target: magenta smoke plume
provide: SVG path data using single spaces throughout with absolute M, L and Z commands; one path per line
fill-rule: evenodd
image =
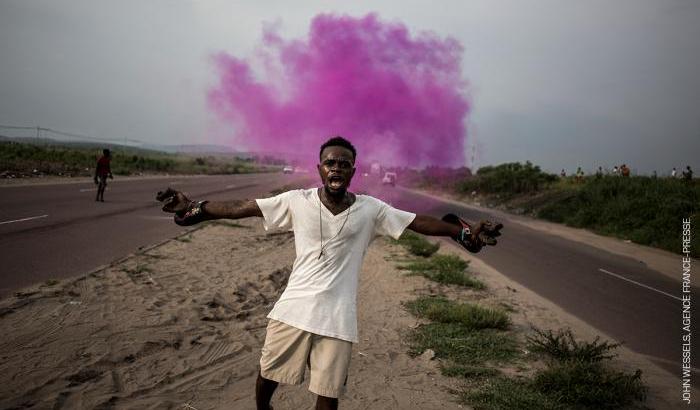
M 248 61 L 222 52 L 213 57 L 221 80 L 208 94 L 209 107 L 232 128 L 236 140 L 251 150 L 288 153 L 308 153 L 310 162 L 315 161 L 320 144 L 331 136 L 340 135 L 349 139 L 358 149 L 359 161 L 377 160 L 388 165 L 424 166 L 429 165 L 464 166 L 465 123 L 469 108 L 465 82 L 462 78 L 460 65 L 462 46 L 452 38 L 442 39 L 432 33 L 411 34 L 404 24 L 382 22 L 373 13 L 361 18 L 321 14 L 312 20 L 308 39 L 285 40 L 273 31 L 265 29 L 262 46 L 255 60 Z M 256 72 L 251 68 L 255 65 L 263 67 Z

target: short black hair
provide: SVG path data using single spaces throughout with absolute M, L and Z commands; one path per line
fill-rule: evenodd
M 109 149 L 103 149 L 103 155 L 106 156 L 110 156 L 111 154 L 111 153 Z
M 345 148 L 351 151 L 353 156 L 353 162 L 356 158 L 356 150 L 354 146 L 346 139 L 340 136 L 336 136 L 331 138 L 322 145 L 321 144 L 319 155 L 320 160 L 322 153 L 325 148 L 333 146 L 337 146 Z

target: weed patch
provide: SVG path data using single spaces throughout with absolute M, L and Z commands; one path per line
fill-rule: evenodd
M 468 263 L 457 256 L 451 255 L 436 255 L 428 259 L 414 261 L 404 266 L 400 266 L 398 269 L 407 270 L 417 275 L 421 275 L 431 280 L 445 284 L 454 284 L 481 290 L 486 287 L 483 283 L 473 278 L 465 273 Z
M 403 246 L 413 255 L 424 257 L 429 257 L 439 250 L 440 246 L 440 242 L 433 243 L 427 240 L 423 236 L 410 231 L 406 230 L 397 241 L 392 241 L 395 243 Z
M 531 382 L 527 380 L 519 380 L 503 377 L 499 377 L 490 379 L 476 388 L 462 393 L 461 398 L 464 402 L 471 404 L 475 410 L 529 410 L 533 409 L 544 410 L 563 410 L 565 407 L 551 398 L 533 388 Z
M 445 359 L 457 365 L 480 365 L 493 362 L 498 363 L 511 361 L 519 356 L 517 346 L 511 335 L 491 329 L 474 330 L 467 326 L 457 323 L 431 323 L 419 327 L 409 337 L 411 346 L 409 353 L 413 355 L 419 355 L 428 349 L 432 349 L 438 358 Z
M 632 374 L 628 374 L 609 369 L 600 363 L 568 360 L 564 362 L 557 362 L 536 375 L 532 385 L 533 389 L 553 399 L 557 402 L 566 404 L 570 407 L 579 407 L 591 409 L 615 409 L 632 404 L 636 401 L 644 401 L 646 397 L 646 389 L 641 380 L 641 371 L 639 370 Z
M 573 361 L 589 363 L 596 363 L 606 359 L 611 359 L 617 355 L 610 353 L 623 343 L 611 343 L 607 341 L 600 342 L 600 337 L 598 337 L 592 342 L 577 341 L 570 329 L 553 332 L 552 330 L 544 331 L 533 327 L 535 334 L 527 337 L 528 344 L 532 351 L 546 354 L 550 357 L 562 362 L 567 361 Z
M 471 330 L 488 329 L 494 329 L 507 330 L 510 324 L 510 320 L 506 313 L 502 311 L 464 303 L 458 303 L 450 301 L 442 297 L 432 297 L 428 296 L 406 303 L 407 309 L 413 314 L 417 316 L 426 318 L 435 322 L 447 324 L 454 323 L 462 325 Z

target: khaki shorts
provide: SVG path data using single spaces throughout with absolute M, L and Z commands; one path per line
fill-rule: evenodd
M 271 319 L 267 327 L 267 332 L 260 363 L 262 377 L 271 380 L 288 384 L 302 384 L 307 364 L 310 369 L 310 381 L 309 390 L 317 395 L 334 398 L 340 397 L 345 388 L 352 347 L 352 342 L 330 337 L 314 334 Z

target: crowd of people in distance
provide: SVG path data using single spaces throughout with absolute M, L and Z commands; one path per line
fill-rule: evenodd
M 631 169 L 624 163 L 619 166 L 615 165 L 611 170 L 604 170 L 602 166 L 598 166 L 594 176 L 597 178 L 601 178 L 605 175 L 626 177 L 630 177 L 631 173 Z M 675 166 L 673 167 L 669 174 L 669 178 L 680 178 L 684 180 L 691 181 L 693 177 L 693 172 L 691 167 L 688 164 L 685 169 L 679 174 Z M 581 167 L 579 166 L 573 175 L 573 179 L 577 182 L 581 182 L 584 178 L 585 174 Z M 567 173 L 565 169 L 561 169 L 560 176 L 562 179 L 567 177 Z M 651 174 L 652 178 L 656 178 L 657 174 L 656 169 Z

